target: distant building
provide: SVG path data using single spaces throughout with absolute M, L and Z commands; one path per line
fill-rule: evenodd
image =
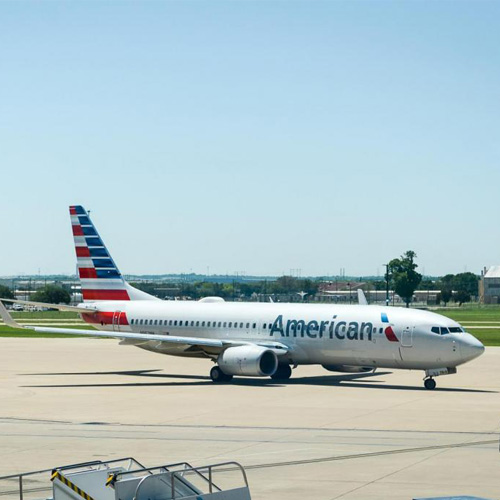
M 487 304 L 500 304 L 500 265 L 492 266 L 488 269 L 485 267 L 483 271 L 481 271 L 481 278 L 479 284 L 479 293 L 480 303 Z

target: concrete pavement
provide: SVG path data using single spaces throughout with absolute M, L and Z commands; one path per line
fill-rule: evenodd
M 287 384 L 277 384 L 268 379 L 235 379 L 231 385 L 214 385 L 207 376 L 212 362 L 161 356 L 129 346 L 119 346 L 117 341 L 96 339 L 29 339 L 1 338 L 0 349 L 0 475 L 94 459 L 132 456 L 149 465 L 186 460 L 196 465 L 235 459 L 247 467 L 253 499 L 296 499 L 307 497 L 322 499 L 396 499 L 465 494 L 500 499 L 500 455 L 497 447 L 500 418 L 500 348 L 488 348 L 481 358 L 459 368 L 459 374 L 437 378 L 438 390 L 423 390 L 421 372 L 380 371 L 374 375 L 331 374 L 320 367 L 298 367 Z

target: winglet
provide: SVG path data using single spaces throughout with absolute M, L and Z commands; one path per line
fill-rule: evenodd
M 358 289 L 357 291 L 358 297 L 358 301 L 359 305 L 368 305 L 367 299 L 362 289 Z
M 2 299 L 0 299 L 0 316 L 3 320 L 6 325 L 13 328 L 19 328 L 23 329 L 24 327 L 15 321 L 5 307 L 2 301 Z

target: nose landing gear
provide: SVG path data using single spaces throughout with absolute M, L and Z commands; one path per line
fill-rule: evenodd
M 426 378 L 424 381 L 424 385 L 426 389 L 430 390 L 434 390 L 436 387 L 436 382 L 433 378 L 429 377 L 431 378 Z
M 456 374 L 457 370 L 456 367 L 444 367 L 442 368 L 437 368 L 429 369 L 425 371 L 424 384 L 425 388 L 429 390 L 434 390 L 436 387 L 436 383 L 434 377 L 451 374 Z

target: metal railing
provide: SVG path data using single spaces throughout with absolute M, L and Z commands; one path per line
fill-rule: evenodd
M 30 492 L 52 490 L 52 485 L 50 482 L 50 476 L 56 471 L 66 471 L 70 469 L 75 469 L 84 467 L 107 466 L 111 464 L 123 461 L 129 461 L 128 467 L 132 467 L 133 464 L 140 467 L 144 467 L 143 465 L 132 457 L 123 458 L 106 461 L 98 460 L 73 464 L 57 467 L 23 473 L 13 474 L 5 476 L 0 476 L 0 481 L 14 479 L 18 479 L 18 488 L 15 490 L 0 492 L 0 497 L 6 495 L 15 494 L 19 494 L 19 500 L 24 500 L 25 493 Z M 43 474 L 48 472 L 48 487 L 25 490 L 25 478 L 39 474 Z
M 224 491 L 213 481 L 214 469 L 219 473 L 223 472 L 240 471 L 246 487 L 248 488 L 248 482 L 245 470 L 238 462 L 231 461 L 222 463 L 212 464 L 207 466 L 193 467 L 185 463 L 177 464 L 173 464 L 169 467 L 176 465 L 187 465 L 187 467 L 181 470 L 172 471 L 168 470 L 166 472 L 170 481 L 171 499 L 182 498 L 182 496 L 177 495 L 176 486 L 176 481 L 196 494 L 204 494 L 197 487 L 186 479 L 186 475 L 193 474 L 202 479 L 206 485 L 209 494 L 219 491 Z M 152 474 L 141 479 L 136 489 L 134 496 L 134 500 L 140 500 L 140 491 L 144 485 L 154 479 L 163 481 L 168 487 L 168 481 L 161 478 L 161 474 Z M 202 473 L 206 470 L 206 474 Z
M 172 500 L 175 500 L 175 482 L 176 478 L 180 472 L 195 473 L 202 476 L 208 483 L 209 494 L 214 493 L 214 486 L 219 491 L 223 491 L 213 481 L 213 469 L 225 468 L 221 470 L 217 470 L 218 473 L 239 470 L 241 473 L 245 483 L 245 487 L 248 487 L 248 481 L 246 473 L 242 465 L 234 461 L 230 461 L 210 465 L 187 469 L 183 471 L 174 471 L 172 474 L 171 486 Z M 208 478 L 199 471 L 208 470 Z

